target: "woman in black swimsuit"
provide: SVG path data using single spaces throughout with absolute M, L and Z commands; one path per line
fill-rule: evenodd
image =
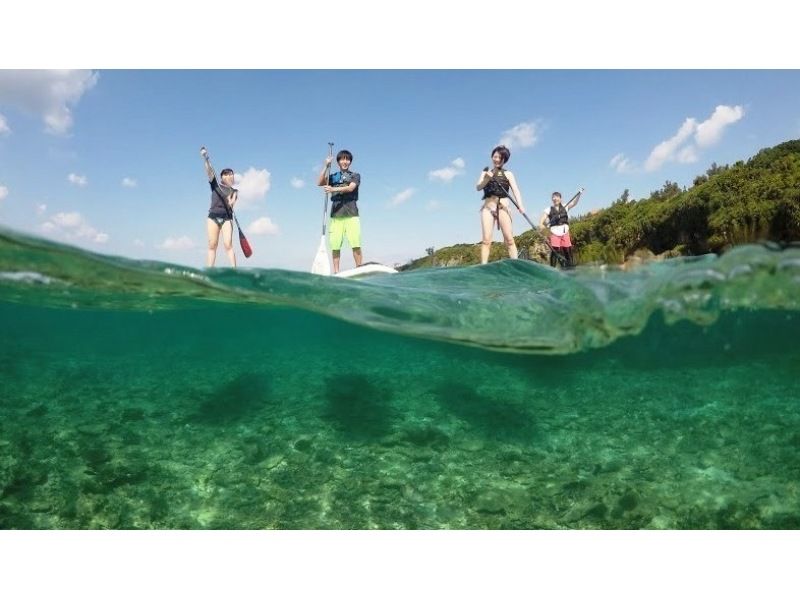
M 232 267 L 236 268 L 236 258 L 232 241 L 233 230 L 232 221 L 232 210 L 238 198 L 238 191 L 232 186 L 234 181 L 234 173 L 232 169 L 228 168 L 223 169 L 220 174 L 221 182 L 218 182 L 205 147 L 201 147 L 200 153 L 203 158 L 206 171 L 211 189 L 211 201 L 207 220 L 208 250 L 206 263 L 207 267 L 214 267 L 220 233 L 222 233 L 224 247 Z
M 484 192 L 481 211 L 482 241 L 480 252 L 481 265 L 487 263 L 492 242 L 493 227 L 496 225 L 502 232 L 510 258 L 517 259 L 518 253 L 513 234 L 512 220 L 509 210 L 509 201 L 508 192 L 510 188 L 517 203 L 521 214 L 525 213 L 521 195 L 518 188 L 514 175 L 503 167 L 510 158 L 510 151 L 505 146 L 501 145 L 494 148 L 491 155 L 493 168 L 484 170 L 477 181 L 477 190 Z

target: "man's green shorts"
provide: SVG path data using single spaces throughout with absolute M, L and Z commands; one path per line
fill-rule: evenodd
M 361 248 L 360 221 L 359 216 L 352 216 L 350 217 L 332 217 L 329 224 L 330 240 L 330 246 L 331 250 L 338 251 L 341 249 L 345 236 L 351 248 Z

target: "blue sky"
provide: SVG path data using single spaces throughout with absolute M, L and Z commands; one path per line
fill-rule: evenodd
M 104 253 L 202 266 L 205 254 L 205 219 L 210 197 L 198 149 L 206 144 L 217 170 L 232 166 L 242 191 L 238 215 L 256 253 L 243 265 L 308 270 L 320 239 L 323 193 L 314 184 L 330 142 L 355 154 L 352 169 L 362 174 L 360 201 L 365 259 L 393 264 L 424 255 L 426 247 L 479 241 L 479 195 L 473 186 L 493 147 L 503 139 L 513 150 L 508 167 L 516 174 L 527 211 L 538 216 L 554 189 L 570 196 L 580 184 L 588 189 L 576 212 L 606 207 L 627 188 L 635 198 L 644 197 L 668 180 L 687 186 L 712 163 L 731 163 L 777 143 L 800 136 L 800 75 L 799 71 L 509 70 L 168 70 L 0 71 L 0 224 Z M 527 229 L 522 217 L 514 218 L 516 235 Z M 345 268 L 353 258 L 344 252 Z
M 260 5 L 243 1 L 174 3 L 140 0 L 134 5 L 77 1 L 11 3 L 3 8 L 0 67 L 18 69 L 96 69 L 100 71 L 49 73 L 0 71 L 0 225 L 111 254 L 203 266 L 208 192 L 197 150 L 206 143 L 218 169 L 228 165 L 249 176 L 251 203 L 239 216 L 246 228 L 260 221 L 265 234 L 249 234 L 256 253 L 245 265 L 309 270 L 319 241 L 323 195 L 312 183 L 330 140 L 355 152 L 354 168 L 363 176 L 364 258 L 389 263 L 423 255 L 425 247 L 479 241 L 477 177 L 495 143 L 511 130 L 519 131 L 509 167 L 517 174 L 528 211 L 539 212 L 554 188 L 568 193 L 583 184 L 588 190 L 578 212 L 606 206 L 627 187 L 636 198 L 660 187 L 667 178 L 686 186 L 711 164 L 742 160 L 764 147 L 800 136 L 800 72 L 732 69 L 798 69 L 796 23 L 783 1 L 764 0 L 743 10 L 732 4 L 686 0 L 646 4 L 633 0 L 491 3 L 480 0 L 407 0 L 396 6 L 370 0 L 329 3 L 305 0 Z M 535 583 L 562 589 L 564 579 L 585 563 L 619 595 L 639 595 L 660 562 L 687 554 L 719 575 L 706 575 L 717 590 L 728 578 L 742 588 L 741 576 L 725 577 L 738 557 L 761 590 L 765 579 L 787 586 L 773 565 L 790 553 L 778 545 L 741 536 L 661 543 L 645 532 L 648 550 L 617 535 L 600 538 L 606 551 L 571 537 L 562 550 L 528 541 L 520 553 L 519 537 L 496 534 L 471 543 L 447 534 L 402 550 L 394 538 L 333 533 L 338 552 L 313 553 L 331 537 L 315 535 L 300 547 L 309 558 L 298 559 L 284 544 L 260 545 L 258 553 L 280 564 L 270 571 L 270 585 L 296 588 L 311 563 L 336 577 L 346 566 L 335 555 L 370 563 L 359 578 L 373 588 L 385 580 L 386 564 L 417 555 L 415 586 L 436 587 L 428 562 L 457 574 L 437 577 L 464 593 L 531 583 L 525 567 L 509 568 L 524 553 L 546 563 Z M 194 566 L 210 553 L 225 585 L 253 586 L 240 565 L 254 554 L 230 535 L 213 537 L 217 551 L 193 551 L 194 543 L 169 544 L 162 535 L 147 543 L 147 553 L 173 568 L 187 554 Z M 83 570 L 68 559 L 104 558 L 108 550 L 78 537 L 78 549 L 49 558 L 50 537 L 35 548 L 68 575 Z M 22 588 L 39 572 L 41 558 L 15 562 Z M 183 575 L 180 587 L 205 596 L 215 583 Z M 688 575 L 659 578 L 660 586 L 684 593 Z M 447 71 L 318 71 L 312 69 L 458 69 Z M 487 583 L 466 571 L 463 564 L 477 558 Z M 616 565 L 622 558 L 635 564 L 621 585 Z M 97 571 L 102 581 L 116 582 L 114 565 Z M 457 173 L 448 181 L 430 174 L 449 168 Z M 205 71 L 212 67 L 280 70 Z M 113 70 L 145 68 L 192 69 L 175 71 Z M 515 217 L 515 233 L 525 230 L 523 218 Z M 52 576 L 62 592 L 64 576 Z M 597 575 L 585 577 L 597 589 Z M 721 71 L 627 69 L 709 69 Z

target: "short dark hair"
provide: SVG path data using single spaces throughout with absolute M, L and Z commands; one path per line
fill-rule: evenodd
M 234 173 L 234 171 L 230 168 L 225 168 L 220 172 L 220 176 L 226 176 L 224 175 L 229 174 L 233 175 Z
M 562 197 L 561 193 L 557 191 L 554 191 L 551 195 L 551 199 L 554 196 L 558 196 L 560 198 Z
M 492 150 L 490 157 L 494 155 L 495 153 L 499 153 L 503 160 L 503 164 L 507 163 L 510 158 L 511 154 L 510 150 L 504 145 L 499 145 Z
M 351 152 L 345 149 L 338 151 L 336 158 L 337 164 L 342 158 L 346 158 L 352 162 L 353 158 L 353 156 Z

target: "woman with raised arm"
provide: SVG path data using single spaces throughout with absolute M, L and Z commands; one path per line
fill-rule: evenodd
M 221 182 L 217 180 L 216 173 L 211 165 L 208 153 L 205 147 L 201 147 L 201 153 L 211 189 L 211 201 L 207 221 L 208 248 L 206 264 L 209 268 L 214 266 L 215 262 L 220 233 L 222 233 L 224 246 L 231 266 L 236 268 L 236 258 L 232 241 L 233 235 L 232 210 L 238 198 L 238 190 L 232 187 L 234 180 L 234 171 L 229 168 L 223 169 L 220 174 Z

